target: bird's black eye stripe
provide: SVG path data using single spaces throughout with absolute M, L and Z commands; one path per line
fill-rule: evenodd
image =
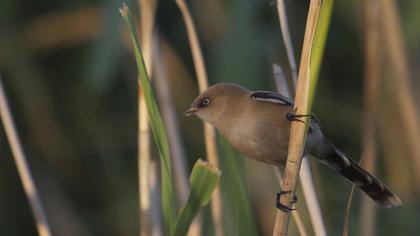
M 200 105 L 201 107 L 205 107 L 209 105 L 210 103 L 210 99 L 209 98 L 205 98 L 201 100 Z

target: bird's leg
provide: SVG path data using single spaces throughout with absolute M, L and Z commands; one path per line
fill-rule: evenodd
M 312 116 L 308 114 L 296 114 L 296 108 L 294 108 L 293 113 L 290 112 L 286 113 L 286 119 L 290 121 L 296 121 L 304 123 L 304 121 L 298 118 Z
M 285 205 L 280 202 L 280 199 L 281 195 L 292 192 L 290 191 L 285 191 L 281 190 L 281 191 L 277 193 L 276 198 L 276 208 L 285 212 L 289 212 L 293 210 L 296 210 L 296 208 L 292 208 Z M 297 198 L 298 197 L 294 196 L 292 201 L 290 202 L 292 205 L 297 202 Z

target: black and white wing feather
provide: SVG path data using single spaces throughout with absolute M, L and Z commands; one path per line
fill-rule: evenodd
M 252 93 L 251 94 L 250 96 L 253 100 L 258 101 L 269 102 L 281 105 L 288 106 L 292 106 L 294 105 L 294 101 L 290 98 L 274 92 L 266 91 L 256 91 Z M 315 122 L 318 126 L 320 126 L 320 122 L 314 114 L 311 114 L 311 120 Z M 311 124 L 310 130 L 311 129 L 313 128 Z M 314 125 L 312 121 L 311 123 L 312 124 Z
M 293 104 L 294 104 L 292 99 L 285 96 L 281 95 L 277 93 L 266 91 L 256 91 L 252 93 L 251 93 L 250 97 L 254 100 L 258 101 L 269 102 L 282 105 L 289 106 L 293 106 Z

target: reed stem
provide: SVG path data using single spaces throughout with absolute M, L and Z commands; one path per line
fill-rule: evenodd
M 197 78 L 200 92 L 204 91 L 208 86 L 208 79 L 203 57 L 197 34 L 193 20 L 190 12 L 184 0 L 175 0 L 182 14 L 186 28 L 191 49 Z M 216 186 L 216 188 L 213 193 L 213 196 L 211 202 L 212 217 L 215 229 L 215 236 L 223 236 L 222 209 L 222 202 L 220 186 Z M 204 134 L 206 150 L 209 163 L 217 167 L 219 166 L 219 163 L 217 150 L 215 130 L 210 124 L 206 123 L 204 125 Z
M 310 69 L 311 57 L 311 52 L 318 19 L 321 6 L 321 1 L 317 0 L 311 0 L 308 15 L 305 32 L 297 85 L 295 103 L 295 110 L 297 114 L 310 114 L 310 107 L 309 94 L 311 85 L 314 86 L 316 81 L 311 82 L 311 73 Z M 291 191 L 280 196 L 280 203 L 291 208 L 291 203 L 294 196 L 299 173 L 307 127 L 310 121 L 308 117 L 303 118 L 304 123 L 298 122 L 293 122 L 290 135 L 288 156 L 285 169 L 282 186 L 284 191 Z M 287 233 L 290 217 L 290 212 L 278 210 L 273 235 L 287 235 Z
M 36 187 L 30 170 L 18 135 L 8 103 L 6 95 L 4 91 L 3 85 L 0 76 L 0 114 L 5 130 L 6 134 L 18 171 L 25 193 L 31 207 L 35 220 L 37 229 L 40 236 L 50 236 L 51 232 L 49 224 L 39 196 L 38 191 Z

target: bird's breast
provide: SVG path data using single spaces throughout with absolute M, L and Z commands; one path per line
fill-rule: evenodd
M 253 159 L 270 164 L 276 165 L 283 164 L 287 157 L 288 143 L 290 128 L 290 123 L 282 114 L 284 113 L 275 109 L 270 111 L 269 114 L 261 113 L 257 115 L 254 113 L 248 115 L 246 111 L 235 121 L 225 122 L 228 126 L 219 128 L 220 132 L 230 144 L 242 154 Z

